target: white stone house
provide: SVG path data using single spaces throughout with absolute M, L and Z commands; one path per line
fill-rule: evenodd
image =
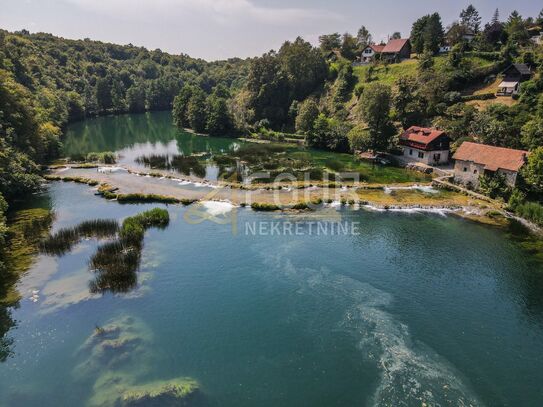
M 385 47 L 385 45 L 379 45 L 371 44 L 367 46 L 362 50 L 360 62 L 364 64 L 373 62 L 375 60 L 376 56 L 381 54 L 382 51 Z
M 455 153 L 453 157 L 455 161 L 454 172 L 454 181 L 460 183 L 478 190 L 481 175 L 488 175 L 499 174 L 504 176 L 506 184 L 511 187 L 515 186 L 519 170 L 525 163 L 529 152 L 522 150 L 518 150 L 487 145 L 469 142 L 464 142 Z
M 450 138 L 446 133 L 440 130 L 432 128 L 424 128 L 416 126 L 412 126 L 401 135 L 399 141 L 403 151 L 405 161 L 418 162 L 431 166 L 444 164 L 448 163 L 450 155 Z

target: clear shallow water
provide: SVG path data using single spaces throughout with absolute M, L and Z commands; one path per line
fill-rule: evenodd
M 325 215 L 329 219 L 360 222 L 360 236 L 245 236 L 243 222 L 270 221 L 301 221 L 301 216 L 264 214 L 241 208 L 238 212 L 239 235 L 233 236 L 231 226 L 207 222 L 188 224 L 183 217 L 188 208 L 170 205 L 171 224 L 166 230 L 150 230 L 146 236 L 138 288 L 129 294 L 91 297 L 87 285 L 93 275 L 87 271 L 87 262 L 97 243 L 84 240 L 72 253 L 60 258 L 41 256 L 19 286 L 25 297 L 11 316 L 19 322 L 12 332 L 14 356 L 0 366 L 0 406 L 68 406 L 88 404 L 94 393 L 106 393 L 98 382 L 111 371 L 145 381 L 187 376 L 198 380 L 211 406 L 297 406 L 420 405 L 423 399 L 430 405 L 542 405 L 543 366 L 543 268 L 502 231 L 447 216 L 342 210 Z M 90 187 L 53 182 L 47 195 L 56 214 L 54 231 L 90 218 L 123 218 L 159 205 L 122 205 L 95 197 Z M 146 347 L 135 363 L 128 360 L 113 367 L 97 359 L 99 371 L 85 370 L 90 352 L 79 350 L 96 327 L 126 316 L 133 318 Z M 38 303 L 28 299 L 32 289 L 40 290 Z M 209 206 L 217 214 L 228 208 Z
M 68 156 L 86 155 L 91 152 L 99 152 L 112 151 L 119 154 L 119 164 L 126 164 L 144 169 L 143 165 L 137 163 L 136 159 L 142 156 L 157 155 L 164 155 L 168 156 L 181 155 L 187 156 L 200 153 L 222 153 L 239 147 L 243 142 L 235 139 L 215 137 L 204 137 L 179 130 L 173 126 L 171 112 L 164 112 L 100 117 L 75 123 L 70 126 L 63 141 L 64 154 Z M 206 167 L 206 179 L 216 180 L 218 175 L 218 167 L 209 163 Z
M 231 138 L 221 137 L 204 137 L 179 130 L 173 126 L 171 112 L 153 112 L 142 114 L 132 114 L 94 118 L 70 125 L 63 142 L 65 156 L 78 157 L 93 152 L 113 151 L 119 155 L 118 163 L 146 169 L 142 163 L 138 163 L 137 159 L 143 156 L 148 157 L 154 155 L 172 157 L 176 155 L 189 156 L 195 154 L 206 154 L 199 159 L 204 175 L 192 170 L 191 175 L 213 181 L 220 177 L 220 168 L 211 160 L 207 159 L 209 155 L 226 153 L 241 147 L 255 144 Z M 334 171 L 359 173 L 363 181 L 379 183 L 414 182 L 430 182 L 429 176 L 392 167 L 373 166 L 368 163 L 355 160 L 351 154 L 343 154 L 292 146 L 287 149 L 291 158 L 293 153 L 308 155 L 313 166 Z

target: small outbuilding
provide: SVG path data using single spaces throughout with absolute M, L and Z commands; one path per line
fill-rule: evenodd
M 497 96 L 510 96 L 518 94 L 520 88 L 520 84 L 525 81 L 531 79 L 532 73 L 528 65 L 524 64 L 512 64 L 502 72 L 504 79 L 498 86 Z
M 450 152 L 450 138 L 445 132 L 434 128 L 425 128 L 416 126 L 412 126 L 401 134 L 399 142 L 403 149 L 403 155 L 407 161 L 418 162 L 429 165 L 438 165 L 448 163 Z
M 499 174 L 504 176 L 506 184 L 511 187 L 515 186 L 519 170 L 525 163 L 529 152 L 522 150 L 518 150 L 481 144 L 470 142 L 464 142 L 457 150 L 452 158 L 455 160 L 454 173 L 454 178 L 456 182 L 478 189 L 480 176 L 487 175 Z

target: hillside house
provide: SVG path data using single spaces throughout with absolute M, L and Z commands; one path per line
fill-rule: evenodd
M 446 133 L 440 130 L 433 128 L 425 128 L 413 126 L 401 134 L 399 142 L 403 149 L 403 156 L 408 161 L 418 162 L 429 165 L 434 165 L 445 164 L 449 161 L 450 149 L 450 139 Z
M 361 57 L 360 62 L 364 64 L 373 62 L 378 55 L 381 55 L 382 52 L 385 47 L 385 45 L 381 45 L 371 44 L 364 48 L 361 54 Z
M 532 75 L 530 68 L 525 64 L 512 64 L 502 72 L 504 79 L 498 86 L 497 96 L 510 96 L 518 94 L 520 88 L 520 84 L 525 81 L 530 79 Z
M 507 185 L 514 187 L 516 183 L 518 172 L 525 163 L 529 152 L 522 150 L 518 150 L 487 145 L 470 142 L 464 142 L 455 153 L 453 157 L 455 161 L 454 170 L 454 178 L 456 182 L 478 189 L 479 187 L 479 176 L 486 175 L 500 174 L 504 176 Z
M 476 34 L 473 30 L 469 29 L 466 29 L 465 33 L 462 35 L 462 39 L 467 42 L 469 43 L 473 41 L 476 35 Z
M 382 55 L 382 59 L 392 63 L 393 62 L 399 62 L 405 59 L 409 59 L 411 55 L 411 44 L 409 39 L 394 39 L 390 40 L 382 50 L 381 55 Z

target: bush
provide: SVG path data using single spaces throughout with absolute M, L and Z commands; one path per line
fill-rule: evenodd
M 465 102 L 475 100 L 486 100 L 495 99 L 496 95 L 493 93 L 485 93 L 483 94 L 470 95 L 462 96 L 461 98 L 463 102 Z
M 543 206 L 536 202 L 527 202 L 516 206 L 515 213 L 521 217 L 533 222 L 539 226 L 543 226 Z

